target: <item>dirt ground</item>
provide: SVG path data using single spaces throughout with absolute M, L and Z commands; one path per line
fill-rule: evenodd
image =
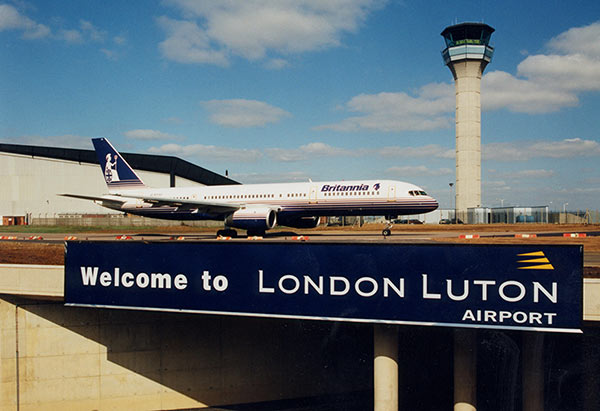
M 53 244 L 26 242 L 19 242 L 7 241 L 0 243 L 0 263 L 5 264 L 31 264 L 54 265 L 64 265 L 64 244 Z

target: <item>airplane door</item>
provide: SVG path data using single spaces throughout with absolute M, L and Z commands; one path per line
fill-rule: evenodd
M 311 204 L 316 203 L 318 202 L 317 197 L 317 188 L 316 186 L 312 186 L 310 189 L 309 198 L 309 203 Z
M 390 185 L 388 188 L 388 202 L 392 202 L 396 201 L 396 189 L 395 185 Z

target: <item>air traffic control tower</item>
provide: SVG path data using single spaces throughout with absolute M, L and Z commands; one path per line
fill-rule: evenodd
M 467 208 L 481 207 L 481 119 L 480 86 L 483 71 L 492 58 L 494 48 L 488 45 L 494 28 L 482 23 L 462 23 L 445 28 L 441 34 L 444 38 L 447 47 L 442 51 L 444 61 L 451 71 L 455 80 L 456 108 L 455 120 L 456 124 L 456 199 L 455 206 L 457 217 L 466 222 Z

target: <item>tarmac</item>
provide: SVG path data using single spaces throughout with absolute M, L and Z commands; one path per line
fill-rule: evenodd
M 223 241 L 244 242 L 251 241 L 274 242 L 290 241 L 299 242 L 356 243 L 438 244 L 448 242 L 466 244 L 506 243 L 515 244 L 553 244 L 555 238 L 557 244 L 576 244 L 584 242 L 579 238 L 565 239 L 563 229 L 555 232 L 536 232 L 532 229 L 526 237 L 516 238 L 523 233 L 515 231 L 491 231 L 478 234 L 466 234 L 460 235 L 458 231 L 452 230 L 403 231 L 401 227 L 394 227 L 391 236 L 385 237 L 379 231 L 330 230 L 324 230 L 312 231 L 307 234 L 299 234 L 293 231 L 273 231 L 259 237 L 247 237 L 240 229 L 240 236 L 236 238 L 224 237 L 216 237 L 214 231 L 190 232 L 177 233 L 174 229 L 172 233 L 155 232 L 137 232 L 127 233 L 113 232 L 69 234 L 66 230 L 62 233 L 0 233 L 0 241 L 26 241 L 50 243 L 62 243 L 69 240 L 74 241 L 214 241 Z M 600 267 L 600 251 L 592 250 L 584 250 L 584 267 Z M 600 237 L 600 231 L 581 231 L 577 235 L 589 237 Z

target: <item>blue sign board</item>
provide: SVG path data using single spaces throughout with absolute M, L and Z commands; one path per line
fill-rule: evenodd
M 376 244 L 196 242 L 175 243 L 155 242 L 67 242 L 65 261 L 65 304 L 71 305 L 292 318 L 484 328 L 521 329 L 544 331 L 580 332 L 582 318 L 583 254 L 581 246 L 515 245 L 431 245 Z

